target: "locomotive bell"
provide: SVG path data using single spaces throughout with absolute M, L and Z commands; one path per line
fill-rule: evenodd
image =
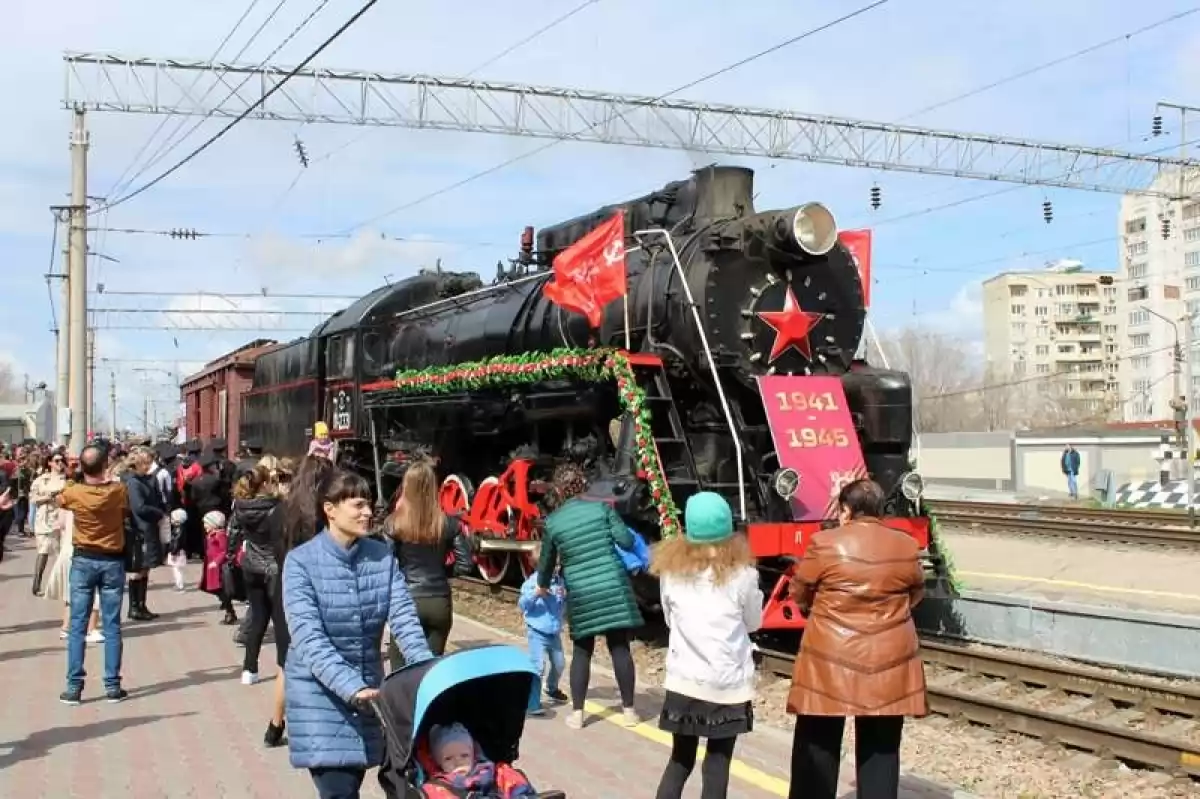
M 783 213 L 777 223 L 776 235 L 781 242 L 798 246 L 803 253 L 813 256 L 825 256 L 838 242 L 838 232 L 836 222 L 831 211 L 822 204 L 814 202 L 802 205 L 792 211 Z

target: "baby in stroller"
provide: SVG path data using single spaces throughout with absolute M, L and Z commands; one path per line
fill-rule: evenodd
M 422 787 L 425 796 L 431 799 L 453 799 L 467 793 L 474 799 L 519 799 L 538 795 L 523 773 L 508 764 L 497 764 L 487 760 L 466 727 L 458 723 L 447 725 L 434 725 L 430 730 L 427 741 L 428 750 L 427 777 Z M 417 756 L 419 761 L 424 759 L 425 749 L 419 743 Z
M 525 775 L 511 764 L 516 760 L 530 694 L 538 677 L 527 654 L 516 647 L 499 645 L 463 650 L 401 668 L 388 676 L 373 707 L 384 729 L 386 748 L 378 779 L 388 799 L 567 799 L 563 791 L 536 791 Z

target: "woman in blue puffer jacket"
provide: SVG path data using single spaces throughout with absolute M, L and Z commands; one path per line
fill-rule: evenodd
M 419 662 L 432 657 L 403 575 L 388 543 L 368 538 L 372 514 L 370 488 L 364 479 L 352 473 L 334 472 L 320 489 L 326 529 L 288 554 L 283 569 L 284 606 L 292 642 L 285 668 L 290 760 L 294 767 L 309 769 L 320 799 L 358 799 L 367 769 L 380 764 L 383 754 L 382 730 L 367 703 L 376 697 L 384 676 L 381 649 L 383 628 L 386 622 L 407 663 Z

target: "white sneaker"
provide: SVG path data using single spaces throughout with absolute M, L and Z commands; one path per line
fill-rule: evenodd
M 66 630 L 60 630 L 59 635 L 60 640 L 66 640 L 69 636 L 69 632 Z
M 582 729 L 584 725 L 584 711 L 580 710 L 575 710 L 568 714 L 565 721 L 567 727 L 573 729 Z
M 624 708 L 622 713 L 623 719 L 623 725 L 628 728 L 633 728 L 638 726 L 642 722 L 635 708 Z
M 94 630 L 86 635 L 85 640 L 88 643 L 96 644 L 97 643 L 104 643 L 105 638 L 102 632 L 98 630 Z
M 259 677 L 257 673 L 247 671 L 243 671 L 241 677 L 241 683 L 244 685 L 256 685 L 259 681 Z

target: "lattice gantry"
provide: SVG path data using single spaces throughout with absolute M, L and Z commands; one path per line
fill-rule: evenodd
M 313 68 L 302 71 L 249 117 L 266 120 L 382 126 L 472 132 L 753 156 L 883 170 L 1105 192 L 1174 197 L 1170 189 L 1148 188 L 1161 169 L 1200 168 L 1200 160 L 1161 156 L 831 117 L 777 109 L 766 109 L 467 79 Z M 288 67 L 68 53 L 65 105 L 95 111 L 233 117 L 244 112 L 291 71 Z

